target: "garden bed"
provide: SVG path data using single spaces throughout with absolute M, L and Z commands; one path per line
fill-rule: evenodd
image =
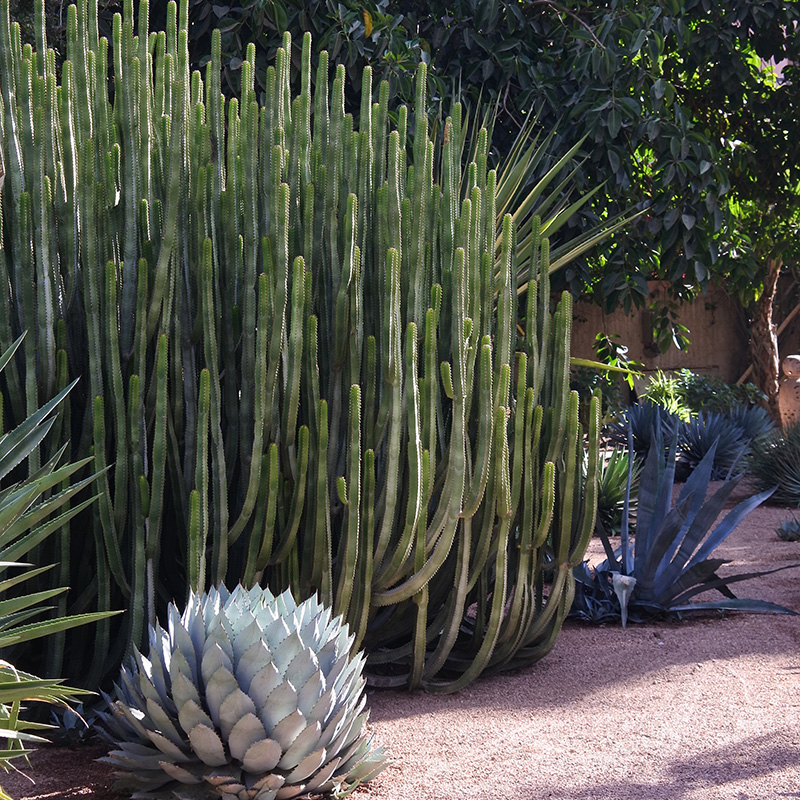
M 551 654 L 538 664 L 521 671 L 481 680 L 452 697 L 384 690 L 370 694 L 371 722 L 377 741 L 387 745 L 393 762 L 376 780 L 355 792 L 356 800 L 541 800 L 761 800 L 800 796 L 800 617 L 730 613 L 723 620 L 713 617 L 639 625 L 590 627 L 569 621 Z M 75 750 L 44 748 L 32 757 L 30 771 L 36 785 L 19 776 L 7 776 L 1 784 L 18 800 L 55 800 L 59 798 L 113 799 L 109 769 L 93 761 L 103 752 L 94 746 Z M 753 511 L 720 550 L 732 572 L 762 569 L 800 562 L 800 544 L 779 541 L 774 529 L 792 514 L 788 509 L 766 506 Z M 785 570 L 739 586 L 737 594 L 770 600 L 800 611 L 800 570 Z

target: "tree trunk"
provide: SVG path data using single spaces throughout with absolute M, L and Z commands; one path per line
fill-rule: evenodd
M 767 262 L 767 275 L 765 276 L 763 292 L 755 304 L 751 332 L 750 344 L 754 383 L 767 397 L 767 408 L 775 423 L 780 425 L 780 415 L 778 403 L 780 365 L 776 327 L 773 320 L 774 303 L 782 262 L 780 258 L 769 258 Z

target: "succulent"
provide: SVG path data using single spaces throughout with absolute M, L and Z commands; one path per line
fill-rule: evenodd
M 750 440 L 742 426 L 725 414 L 713 412 L 702 412 L 697 416 L 680 424 L 678 430 L 678 479 L 684 479 L 696 468 L 712 446 L 715 446 L 715 455 L 710 480 L 722 480 L 740 463 L 749 446 Z
M 793 514 L 792 519 L 784 520 L 777 529 L 778 538 L 783 541 L 792 542 L 796 542 L 800 541 L 800 521 Z
M 116 700 L 106 697 L 111 713 L 103 713 L 107 735 L 117 747 L 103 760 L 117 768 L 117 789 L 130 791 L 143 798 L 196 798 L 215 797 L 262 800 L 345 790 L 374 776 L 384 767 L 384 748 L 371 749 L 372 737 L 365 734 L 363 655 L 350 657 L 353 640 L 347 625 L 313 597 L 298 605 L 288 590 L 276 597 L 266 588 L 245 589 L 240 585 L 231 593 L 223 585 L 199 596 L 192 592 L 182 616 L 173 603 L 168 608 L 168 630 L 151 625 L 149 659 L 136 650 L 115 688 Z
M 607 435 L 612 443 L 628 446 L 628 427 L 633 433 L 633 449 L 637 457 L 645 459 L 650 449 L 652 432 L 656 423 L 665 431 L 675 431 L 680 423 L 679 417 L 671 413 L 665 407 L 646 400 L 628 407 L 620 413 L 617 420 L 609 425 L 607 429 Z
M 598 475 L 598 487 L 596 533 L 615 537 L 620 534 L 622 523 L 630 465 L 630 457 L 627 451 L 615 448 L 601 460 Z M 635 491 L 641 466 L 634 460 L 632 467 L 632 495 L 629 504 L 629 513 L 635 514 Z
M 576 591 L 571 614 L 592 622 L 620 616 L 624 625 L 628 617 L 636 621 L 664 613 L 676 614 L 712 610 L 734 610 L 794 614 L 791 610 L 772 602 L 736 597 L 730 588 L 732 584 L 800 565 L 791 565 L 770 570 L 720 576 L 718 570 L 729 562 L 714 555 L 714 551 L 724 542 L 746 515 L 772 494 L 770 489 L 743 500 L 717 522 L 729 498 L 744 476 L 726 477 L 721 486 L 709 495 L 709 488 L 717 447 L 714 442 L 686 482 L 673 507 L 672 502 L 675 478 L 677 435 L 673 428 L 664 436 L 658 421 L 653 430 L 651 447 L 639 479 L 635 539 L 628 536 L 628 514 L 623 514 L 622 545 L 614 551 L 605 535 L 601 534 L 608 559 L 595 566 L 584 563 L 575 568 Z M 716 589 L 724 599 L 690 603 L 695 596 Z
M 772 501 L 777 504 L 800 507 L 800 424 L 787 425 L 783 430 L 774 430 L 771 434 L 757 438 L 752 442 L 748 462 L 748 469 L 757 486 L 764 489 L 771 488 L 775 489 Z
M 58 708 L 51 712 L 50 723 L 52 727 L 47 736 L 48 740 L 59 746 L 74 748 L 87 744 L 95 737 L 96 731 L 95 726 L 99 720 L 98 709 L 85 706 L 84 703 L 77 703 L 74 708 L 70 707 L 64 707 Z

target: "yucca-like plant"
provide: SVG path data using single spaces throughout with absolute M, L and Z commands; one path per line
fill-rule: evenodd
M 150 798 L 224 797 L 228 800 L 281 800 L 312 793 L 343 792 L 371 778 L 385 766 L 384 748 L 372 749 L 372 737 L 365 732 L 363 656 L 351 653 L 354 639 L 340 617 L 335 617 L 314 596 L 298 605 L 288 590 L 276 597 L 267 589 L 238 587 L 230 594 L 224 586 L 199 596 L 192 593 L 183 614 L 170 604 L 167 631 L 158 625 L 150 629 L 149 658 L 136 651 L 129 666 L 123 668 L 105 723 L 116 748 L 103 760 L 115 767 L 119 778 L 114 788 Z
M 736 583 L 800 565 L 756 572 L 720 575 L 718 570 L 729 562 L 715 555 L 715 551 L 749 513 L 773 493 L 770 489 L 742 500 L 718 522 L 727 500 L 745 475 L 727 476 L 720 487 L 709 493 L 716 446 L 712 445 L 685 483 L 674 506 L 672 502 L 675 478 L 677 435 L 671 428 L 665 436 L 658 421 L 651 435 L 652 444 L 640 476 L 635 538 L 630 538 L 624 516 L 621 546 L 614 551 L 606 541 L 607 559 L 594 567 L 585 563 L 576 568 L 576 579 L 579 585 L 573 610 L 574 615 L 594 622 L 618 615 L 624 627 L 629 614 L 636 620 L 659 614 L 682 614 L 713 610 L 734 610 L 791 614 L 795 612 L 777 604 L 761 600 L 736 597 L 730 587 Z M 724 598 L 698 602 L 691 601 L 696 595 L 715 590 Z
M 776 430 L 753 441 L 747 463 L 748 469 L 757 486 L 763 489 L 774 489 L 773 502 L 800 508 L 800 424 L 787 425 L 783 430 Z
M 95 480 L 95 475 L 70 483 L 72 479 L 88 462 L 59 465 L 65 449 L 61 448 L 50 461 L 22 480 L 14 480 L 15 471 L 53 430 L 57 420 L 59 407 L 72 387 L 67 387 L 11 430 L 0 433 L 0 613 L 0 650 L 6 657 L 0 660 L 0 739 L 4 740 L 0 753 L 0 770 L 9 771 L 12 759 L 27 755 L 29 744 L 47 741 L 39 735 L 51 726 L 26 719 L 24 712 L 28 703 L 39 702 L 62 706 L 87 692 L 64 685 L 60 679 L 42 678 L 17 668 L 5 658 L 21 643 L 58 634 L 71 628 L 104 619 L 107 615 L 100 613 L 68 615 L 63 605 L 54 617 L 49 602 L 68 592 L 66 586 L 33 593 L 27 589 L 31 581 L 52 569 L 53 565 L 35 567 L 25 560 L 41 550 L 42 545 L 96 498 L 88 498 L 70 508 L 68 503 Z M 0 373 L 5 370 L 25 337 L 24 334 L 0 356 Z M 0 799 L 7 797 L 0 787 Z M 0 428 L 3 414 L 0 402 Z
M 148 3 L 125 0 L 110 43 L 98 36 L 96 0 L 83 0 L 67 9 L 67 57 L 59 80 L 44 38 L 44 2 L 39 0 L 36 48 L 24 45 L 0 0 L 0 138 L 6 174 L 0 254 L 0 345 L 22 325 L 36 332 L 8 376 L 8 412 L 16 419 L 70 376 L 84 376 L 64 411 L 76 450 L 102 474 L 98 507 L 65 530 L 64 547 L 77 553 L 65 567 L 88 608 L 128 607 L 123 629 L 101 624 L 96 642 L 73 650 L 95 655 L 88 682 L 115 668 L 131 643 L 142 645 L 167 596 L 181 598 L 220 582 L 268 585 L 319 596 L 348 622 L 376 680 L 454 690 L 488 670 L 530 663 L 551 649 L 572 596 L 572 567 L 580 561 L 594 526 L 598 429 L 596 408 L 590 413 L 587 479 L 581 477 L 585 443 L 568 382 L 571 306 L 566 294 L 553 314 L 549 291 L 550 252 L 541 228 L 555 229 L 570 209 L 549 205 L 556 218 L 540 222 L 527 198 L 518 218 L 521 242 L 502 203 L 530 197 L 518 162 L 500 193 L 497 172 L 488 168 L 488 133 L 480 130 L 468 148 L 458 103 L 433 141 L 425 115 L 390 109 L 388 85 L 373 91 L 370 69 L 364 72 L 358 130 L 344 107 L 344 69 L 337 66 L 332 82 L 323 54 L 312 93 L 310 37 L 293 50 L 288 36 L 267 76 L 263 103 L 254 90 L 252 50 L 243 64 L 241 97 L 227 102 L 220 91 L 220 36 L 204 75 L 190 71 L 187 48 L 188 0 L 169 4 L 165 32 L 148 31 Z M 288 63 L 300 60 L 301 86 L 290 87 Z M 418 81 L 417 108 L 426 108 L 424 66 Z M 560 187 L 539 185 L 544 201 Z
M 602 458 L 598 474 L 598 505 L 596 531 L 607 536 L 616 536 L 620 534 L 623 516 L 626 506 L 626 494 L 630 494 L 627 509 L 628 514 L 635 515 L 638 478 L 642 466 L 638 463 L 630 464 L 630 455 L 627 450 L 616 448 Z M 629 473 L 632 469 L 631 480 L 629 489 Z

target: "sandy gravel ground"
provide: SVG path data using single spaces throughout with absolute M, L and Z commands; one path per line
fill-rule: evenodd
M 800 797 L 800 617 L 733 614 L 724 617 L 631 626 L 625 631 L 616 626 L 590 627 L 568 622 L 550 656 L 527 669 L 478 682 L 458 694 L 446 696 L 390 691 L 370 692 L 371 726 L 378 742 L 388 745 L 391 765 L 369 785 L 354 792 L 356 800 L 680 800 L 775 800 Z M 35 786 L 15 775 L 0 781 L 17 800 L 54 800 L 58 798 L 112 798 L 107 768 L 92 761 L 100 755 L 98 748 L 70 751 L 47 748 L 34 755 L 30 772 Z M 739 572 L 800 562 L 800 544 L 778 541 L 774 528 L 791 514 L 788 510 L 764 506 L 748 517 L 720 552 L 734 562 L 725 569 Z M 738 594 L 772 600 L 800 611 L 800 570 L 787 570 L 739 586 Z

